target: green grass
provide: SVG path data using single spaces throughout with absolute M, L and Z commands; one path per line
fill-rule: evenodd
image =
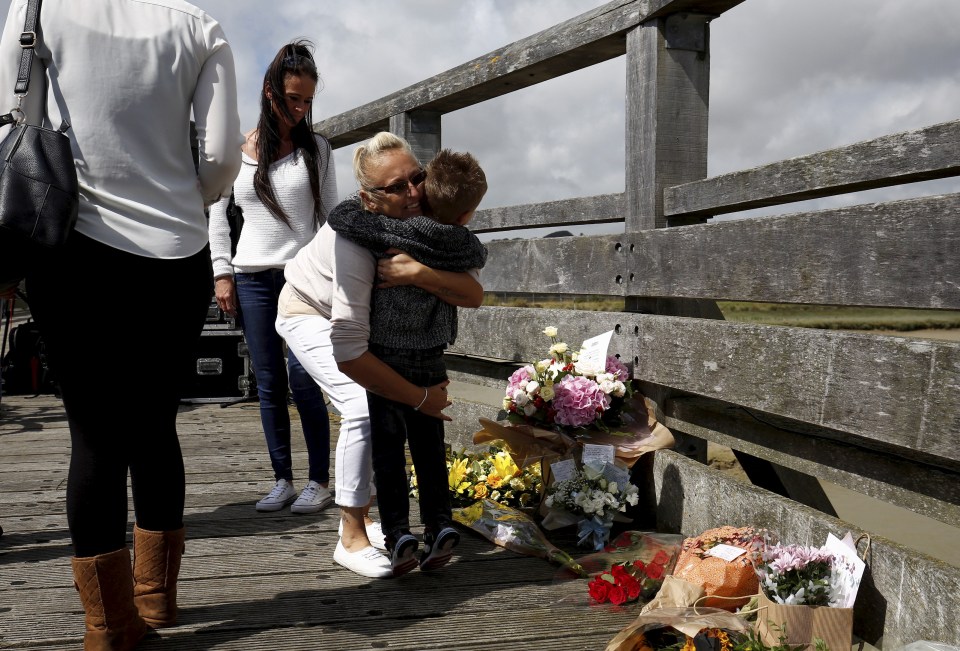
M 760 324 L 823 329 L 905 331 L 932 329 L 960 329 L 960 311 L 875 308 L 719 301 L 718 306 L 727 320 Z M 561 299 L 553 296 L 548 300 L 536 296 L 503 298 L 487 293 L 483 305 L 553 309 L 575 309 L 591 311 L 621 311 L 625 308 L 623 299 L 600 296 L 578 296 Z

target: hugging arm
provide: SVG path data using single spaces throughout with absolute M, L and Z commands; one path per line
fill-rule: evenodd
M 377 272 L 381 282 L 378 287 L 383 288 L 402 285 L 414 285 L 431 293 L 445 302 L 459 307 L 474 308 L 479 307 L 483 300 L 483 287 L 472 272 L 456 272 L 437 270 L 418 262 L 405 253 L 390 250 L 397 255 L 379 260 Z

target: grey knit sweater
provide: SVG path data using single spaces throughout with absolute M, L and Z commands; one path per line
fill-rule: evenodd
M 483 268 L 488 251 L 475 235 L 463 226 L 442 224 L 428 217 L 418 217 L 402 220 L 372 213 L 363 209 L 358 197 L 354 196 L 340 203 L 328 216 L 328 223 L 339 235 L 369 249 L 378 257 L 387 257 L 386 251 L 392 247 L 403 251 L 425 266 L 444 271 L 461 272 Z M 411 285 L 381 289 L 374 287 L 371 300 L 370 329 L 370 343 L 386 347 L 413 350 L 427 349 L 454 343 L 457 332 L 457 308 L 426 291 Z

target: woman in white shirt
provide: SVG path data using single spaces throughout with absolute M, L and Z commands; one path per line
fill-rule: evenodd
M 244 332 L 257 383 L 261 420 L 274 475 L 273 489 L 255 505 L 258 511 L 278 511 L 289 505 L 294 513 L 314 513 L 334 502 L 328 487 L 330 447 L 329 417 L 322 392 L 291 351 L 285 353 L 283 341 L 275 329 L 278 296 L 284 284 L 283 267 L 312 238 L 337 202 L 336 181 L 329 141 L 312 132 L 312 104 L 319 76 L 307 41 L 298 41 L 284 45 L 276 54 L 266 72 L 261 90 L 261 109 L 257 128 L 249 133 L 243 146 L 243 164 L 233 187 L 234 202 L 242 210 L 243 222 L 234 254 L 231 249 L 231 231 L 227 216 L 228 197 L 210 209 L 210 241 L 217 304 L 230 315 L 236 315 Z M 308 453 L 308 482 L 298 497 L 295 489 L 291 450 L 291 423 L 287 404 L 288 385 L 297 407 Z
M 204 208 L 228 191 L 240 165 L 240 133 L 233 54 L 219 24 L 204 12 L 181 0 L 77 2 L 73 0 L 44 0 L 29 92 L 22 105 L 28 122 L 55 126 L 67 120 L 80 187 L 78 223 L 64 249 L 27 273 L 26 286 L 30 309 L 40 326 L 53 370 L 58 378 L 71 434 L 71 456 L 67 487 L 67 517 L 75 555 L 71 566 L 86 616 L 85 649 L 126 649 L 134 648 L 148 627 L 172 626 L 176 618 L 176 586 L 184 540 L 183 517 L 185 494 L 184 467 L 176 429 L 179 395 L 191 365 L 213 291 Z M 11 93 L 18 65 L 27 0 L 12 0 L 0 44 L 0 93 Z M 131 478 L 135 516 L 133 569 L 127 544 L 127 473 Z M 198 132 L 199 161 L 191 151 L 191 112 Z
M 341 506 L 342 534 L 334 553 L 334 560 L 355 573 L 380 579 L 394 575 L 390 560 L 374 548 L 372 537 L 383 538 L 379 525 L 366 516 L 372 493 L 372 444 L 366 390 L 418 409 L 423 414 L 450 421 L 442 410 L 449 405 L 445 382 L 426 388 L 411 383 L 368 351 L 371 291 L 379 273 L 380 283 L 413 284 L 457 306 L 476 307 L 482 302 L 483 290 L 475 274 L 433 270 L 403 253 L 378 262 L 371 251 L 337 234 L 326 224 L 286 267 L 286 285 L 281 293 L 276 328 L 342 414 L 336 453 L 336 502 Z M 378 213 L 400 219 L 421 214 L 423 171 L 407 142 L 390 134 L 379 134 L 355 150 L 354 171 L 364 193 L 375 193 Z

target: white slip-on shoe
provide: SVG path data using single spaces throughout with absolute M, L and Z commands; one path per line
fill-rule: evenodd
M 394 573 L 389 557 L 388 558 L 372 547 L 368 546 L 356 552 L 348 552 L 339 540 L 334 553 L 334 561 L 340 565 L 359 575 L 371 578 L 385 578 L 392 577 Z
M 293 485 L 286 480 L 281 478 L 276 483 L 274 487 L 268 495 L 256 503 L 256 510 L 263 512 L 272 512 L 280 510 L 297 499 L 297 494 Z
M 315 481 L 311 480 L 290 508 L 293 513 L 304 514 L 313 513 L 317 512 L 333 503 L 333 497 L 329 490 Z

